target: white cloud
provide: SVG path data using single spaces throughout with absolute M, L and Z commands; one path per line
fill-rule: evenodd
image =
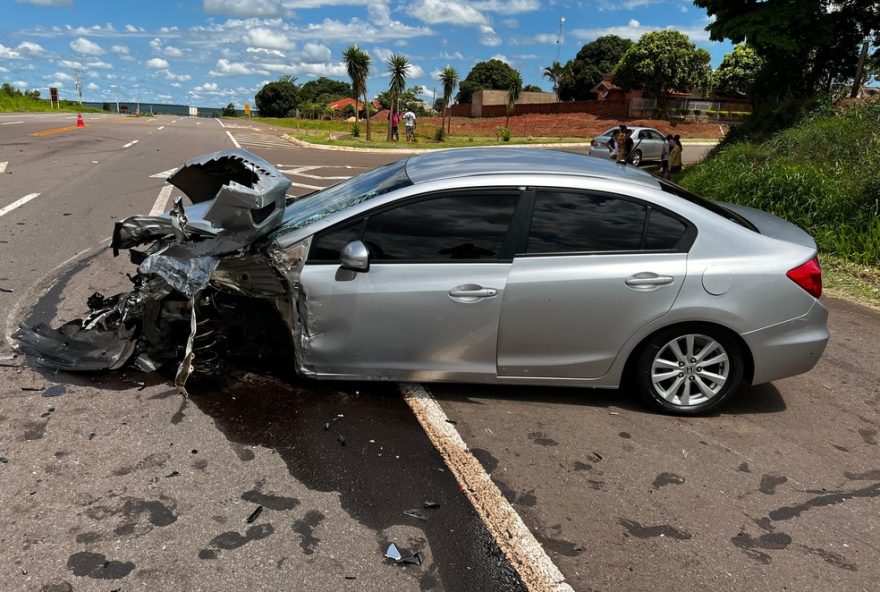
M 302 60 L 307 63 L 313 63 L 311 64 L 329 62 L 331 58 L 331 51 L 326 45 L 315 43 L 306 43 L 303 47 L 302 56 Z
M 191 80 L 192 78 L 191 76 L 186 74 L 180 75 L 174 73 L 167 69 L 160 72 L 166 80 L 178 82 L 183 82 Z
M 80 37 L 70 42 L 69 46 L 76 52 L 85 55 L 102 55 L 106 53 L 102 47 L 96 43 L 82 37 Z
M 130 50 L 127 46 L 123 45 L 114 45 L 110 48 L 112 52 L 119 55 L 130 55 Z
M 45 53 L 45 49 L 40 45 L 36 43 L 28 41 L 24 41 L 19 44 L 16 49 L 23 54 L 28 55 L 37 56 L 41 55 Z
M 96 83 L 92 82 L 90 82 L 86 87 L 87 90 L 97 90 L 100 88 Z
M 0 73 L 8 73 L 9 71 L 9 69 L 2 66 L 0 66 Z
M 250 30 L 245 36 L 245 41 L 253 46 L 280 50 L 292 48 L 292 43 L 284 33 L 274 31 L 267 28 L 258 27 Z
M 409 64 L 408 71 L 408 78 L 414 79 L 421 78 L 424 74 L 423 69 L 419 66 L 415 64 Z
M 471 3 L 471 5 L 478 10 L 496 12 L 502 14 L 515 14 L 535 11 L 540 9 L 540 4 L 539 0 L 479 0 Z
M 502 54 L 494 54 L 490 59 L 498 60 L 505 63 L 506 64 L 511 65 L 511 62 L 508 57 Z
M 467 3 L 456 0 L 416 0 L 408 11 L 412 16 L 429 24 L 452 24 L 465 26 L 470 25 L 487 25 L 489 21 L 485 15 Z
M 162 51 L 163 55 L 167 57 L 174 58 L 178 58 L 183 57 L 184 53 L 181 49 L 171 46 L 166 46 Z
M 709 34 L 702 25 L 687 27 L 678 26 L 656 27 L 643 25 L 633 19 L 627 26 L 613 26 L 609 27 L 571 30 L 570 34 L 573 38 L 583 42 L 590 41 L 604 35 L 615 35 L 636 41 L 645 33 L 663 30 L 676 30 L 687 36 L 692 41 L 706 44 L 710 43 Z
M 633 28 L 637 28 L 641 25 L 639 21 L 635 19 L 631 19 L 628 24 L 628 26 Z
M 195 87 L 191 90 L 194 92 L 199 93 L 216 93 L 219 89 L 219 85 L 216 83 L 210 82 Z
M 539 43 L 548 44 L 555 44 L 557 40 L 557 34 L 538 34 L 534 36 L 534 40 Z
M 251 65 L 240 63 L 235 63 L 221 57 L 217 62 L 215 66 L 216 69 L 209 72 L 210 76 L 229 76 L 263 74 L 268 73 L 264 70 L 261 70 L 257 67 Z
M 57 65 L 65 68 L 74 69 L 79 69 L 83 67 L 83 65 L 80 61 L 68 60 L 63 60 L 57 61 Z
M 514 29 L 518 28 L 519 24 L 518 20 L 514 18 L 507 18 L 502 21 L 502 23 L 506 28 Z
M 86 63 L 85 66 L 88 68 L 109 69 L 113 69 L 114 67 L 113 65 L 103 61 L 99 60 L 93 60 Z
M 125 28 L 125 31 L 132 33 L 140 32 L 144 32 L 146 30 L 141 27 L 137 27 L 133 25 L 129 24 L 126 24 L 124 28 Z
M 57 72 L 43 77 L 45 79 L 52 79 L 60 81 L 72 81 L 73 77 L 67 73 L 61 72 Z
M 461 60 L 465 57 L 458 51 L 450 53 L 445 51 L 440 54 L 440 58 L 448 60 Z
M 374 55 L 383 63 L 388 61 L 394 53 L 392 50 L 386 48 L 374 47 L 373 50 Z
M 207 13 L 243 17 L 274 17 L 281 16 L 286 12 L 278 1 L 271 0 L 203 0 L 203 8 Z
M 147 67 L 154 69 L 165 69 L 169 68 L 169 64 L 166 60 L 159 58 L 153 58 L 146 62 Z
M 101 75 L 97 72 L 93 71 L 87 71 L 86 74 L 88 77 L 93 78 L 99 78 L 100 76 Z
M 74 4 L 73 0 L 15 0 L 19 3 L 30 4 L 35 6 L 44 7 L 73 7 Z
M 480 39 L 480 43 L 489 47 L 494 47 L 500 45 L 502 41 L 500 37 L 499 38 L 492 27 L 487 25 L 480 25 L 480 31 L 481 35 Z
M 285 53 L 279 50 L 263 48 L 248 47 L 245 53 L 260 55 L 272 56 L 277 57 L 284 57 Z M 221 55 L 228 58 L 231 57 L 235 57 L 235 52 L 229 51 L 222 51 Z
M 0 44 L 0 58 L 9 59 L 17 59 L 21 57 L 20 52 L 16 51 L 10 47 Z
M 159 38 L 154 38 L 149 42 L 149 46 L 153 49 L 157 51 L 161 49 L 162 45 L 162 40 Z

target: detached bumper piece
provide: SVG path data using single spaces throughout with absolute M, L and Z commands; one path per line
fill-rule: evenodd
M 89 300 L 89 316 L 53 329 L 44 324 L 23 326 L 13 335 L 39 363 L 66 370 L 93 371 L 117 369 L 133 361 L 140 369 L 152 371 L 172 361 L 179 363 L 175 382 L 183 393 L 186 380 L 196 370 L 216 370 L 218 357 L 237 348 L 228 338 L 236 329 L 234 320 L 225 327 L 216 321 L 227 315 L 245 319 L 248 311 L 233 311 L 239 305 L 247 306 L 241 295 L 265 300 L 287 294 L 287 282 L 283 270 L 276 269 L 261 239 L 281 224 L 289 181 L 269 163 L 242 149 L 218 151 L 189 160 L 167 180 L 185 193 L 194 205 L 185 208 L 178 196 L 170 213 L 158 216 L 134 216 L 116 223 L 111 244 L 115 256 L 126 248 L 138 269 L 131 292 L 108 298 L 96 293 Z M 253 308 L 265 311 L 265 301 Z M 145 250 L 134 250 L 145 244 Z

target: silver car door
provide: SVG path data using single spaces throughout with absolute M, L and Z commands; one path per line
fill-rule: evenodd
M 639 329 L 667 312 L 677 297 L 686 273 L 686 249 L 693 240 L 695 230 L 683 220 L 642 203 L 604 194 L 547 189 L 537 193 L 526 251 L 515 256 L 505 293 L 499 333 L 498 377 L 597 378 L 607 372 L 624 343 Z
M 518 191 L 494 192 L 484 190 L 436 195 L 372 214 L 363 221 L 341 226 L 315 238 L 308 262 L 300 276 L 306 311 L 300 315 L 308 319 L 308 342 L 303 349 L 301 365 L 308 374 L 405 380 L 493 380 L 496 374 L 497 330 L 512 250 L 509 228 L 518 198 Z M 340 268 L 336 252 L 347 241 L 360 237 L 370 251 L 370 270 L 359 274 Z

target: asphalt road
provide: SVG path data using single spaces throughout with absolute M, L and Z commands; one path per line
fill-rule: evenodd
M 14 359 L 0 361 L 0 524 L 0 571 L 3 590 L 515 590 L 521 585 L 393 385 L 288 383 L 244 373 L 199 385 L 189 400 L 182 399 L 163 377 L 127 371 L 106 375 L 54 374 Z M 474 453 L 576 590 L 874 590 L 878 579 L 880 468 L 878 450 L 880 423 L 880 315 L 846 302 L 827 300 L 833 339 L 819 366 L 809 374 L 744 391 L 719 414 L 686 420 L 645 412 L 626 392 L 447 385 L 429 386 Z M 40 194 L 0 217 L 0 289 L 0 329 L 0 341 L 22 318 L 67 321 L 82 315 L 88 294 L 125 289 L 131 265 L 101 247 L 116 219 L 167 205 L 163 174 L 195 155 L 240 143 L 287 172 L 298 195 L 394 159 L 398 155 L 319 151 L 292 147 L 264 126 L 170 117 L 143 119 L 86 116 L 87 128 L 41 134 L 73 124 L 69 115 L 3 117 L 0 124 L 0 212 L 32 193 Z M 392 564 L 381 557 L 389 541 L 426 557 L 422 566 Z M 65 386 L 58 398 L 22 387 Z M 403 511 L 422 508 L 427 521 L 405 516 Z M 259 505 L 264 510 L 251 524 L 246 521 Z M 438 509 L 423 509 L 425 500 L 441 503 Z

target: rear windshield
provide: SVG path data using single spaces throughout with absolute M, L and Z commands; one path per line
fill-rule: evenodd
M 405 171 L 406 159 L 374 169 L 351 178 L 331 187 L 308 195 L 287 206 L 281 226 L 275 233 L 295 230 L 319 221 L 331 215 L 384 194 L 413 184 Z
M 744 217 L 722 206 L 716 202 L 706 199 L 686 190 L 678 185 L 660 179 L 660 184 L 663 191 L 674 195 L 704 208 L 754 232 L 758 232 L 757 228 Z

